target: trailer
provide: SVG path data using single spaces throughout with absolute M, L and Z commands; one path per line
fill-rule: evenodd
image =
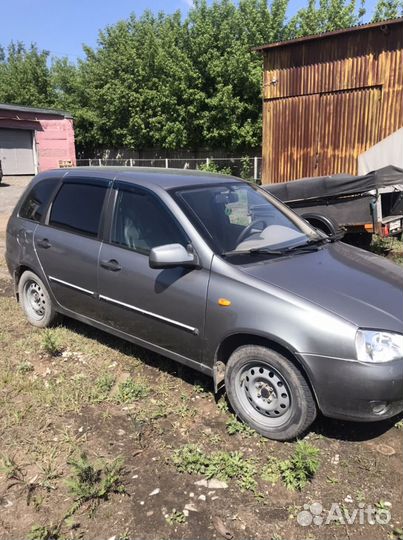
M 361 176 L 342 174 L 331 176 L 308 178 L 281 183 L 265 185 L 263 188 L 291 207 L 294 211 L 313 225 L 327 234 L 334 235 L 339 230 L 344 230 L 346 240 L 355 243 L 365 246 L 369 244 L 374 233 L 383 237 L 398 236 L 402 234 L 403 226 L 403 169 L 393 166 L 388 166 Z

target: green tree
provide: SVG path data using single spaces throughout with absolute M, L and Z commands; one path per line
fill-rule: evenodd
M 3 49 L 0 50 L 0 102 L 14 103 L 29 106 L 45 107 L 51 105 L 53 98 L 53 92 L 50 80 L 50 72 L 47 63 L 49 55 L 48 51 L 39 51 L 36 45 L 31 45 L 28 49 L 22 42 L 12 43 L 8 47 L 6 51 Z
M 308 0 L 308 4 L 306 8 L 301 8 L 289 22 L 286 33 L 288 38 L 295 38 L 322 33 L 348 27 L 354 26 L 360 22 L 365 13 L 365 0 L 361 0 L 358 10 L 356 0 Z
M 377 4 L 376 4 L 372 21 L 374 22 L 391 19 L 397 18 L 403 15 L 403 2 L 400 0 L 378 0 Z
M 85 86 L 85 92 L 88 96 L 87 102 L 96 113 L 97 119 L 94 127 L 93 138 L 98 144 L 136 148 L 150 147 L 173 148 L 184 148 L 191 145 L 191 120 L 197 111 L 198 103 L 202 96 L 199 89 L 200 80 L 188 59 L 183 46 L 183 27 L 179 11 L 172 15 L 159 14 L 155 16 L 150 12 L 146 12 L 139 20 L 133 15 L 127 20 L 108 27 L 99 34 L 98 49 L 85 48 L 86 58 L 79 67 L 81 84 Z
M 225 148 L 244 154 L 251 148 L 261 145 L 261 119 L 262 57 L 251 49 L 266 43 L 339 29 L 357 24 L 364 14 L 364 4 L 357 5 L 358 0 L 311 0 L 288 21 L 286 16 L 289 0 L 214 0 L 211 4 L 205 0 L 196 0 L 187 16 L 182 18 L 180 11 L 170 14 L 145 12 L 141 17 L 134 16 L 107 27 L 99 33 L 97 47 L 84 47 L 85 58 L 74 64 L 63 58 L 49 59 L 49 53 L 38 49 L 36 45 L 27 48 L 21 43 L 11 43 L 7 50 L 0 48 L 0 101 L 36 106 L 48 106 L 68 110 L 74 115 L 77 145 L 89 154 L 97 147 L 110 147 L 170 149 Z M 375 16 L 376 20 L 397 16 L 402 7 L 402 0 L 378 0 Z
M 187 32 L 186 48 L 191 61 L 201 78 L 204 98 L 200 115 L 197 119 L 197 126 L 200 131 L 200 140 L 204 146 L 215 147 L 225 147 L 236 149 L 260 145 L 261 129 L 261 57 L 250 50 L 253 46 L 281 38 L 284 32 L 286 11 L 288 2 L 283 0 L 274 0 L 269 8 L 265 0 L 240 0 L 238 6 L 229 0 L 217 0 L 210 5 L 204 0 L 196 0 L 186 22 Z

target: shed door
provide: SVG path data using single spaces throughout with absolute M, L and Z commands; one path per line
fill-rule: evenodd
M 283 182 L 293 179 L 315 175 L 316 152 L 319 121 L 320 95 L 316 95 L 281 98 L 264 102 L 264 113 L 263 117 L 265 122 L 263 148 L 263 173 L 264 183 Z
M 33 143 L 32 132 L 28 130 L 0 129 L 0 157 L 3 173 L 5 175 L 31 175 L 35 174 L 35 168 L 33 150 Z
M 379 86 L 369 88 L 337 92 L 320 95 L 320 116 L 317 152 L 315 163 L 314 176 L 321 176 L 342 173 L 357 174 L 358 164 L 358 156 L 378 141 L 379 129 L 381 90 Z

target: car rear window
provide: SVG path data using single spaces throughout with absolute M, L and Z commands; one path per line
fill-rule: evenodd
M 57 183 L 57 179 L 53 178 L 49 178 L 41 181 L 34 186 L 30 191 L 23 202 L 19 212 L 20 217 L 38 222 L 40 221 L 46 208 Z
M 87 236 L 96 237 L 98 234 L 104 200 L 107 189 L 106 185 L 71 183 L 64 183 L 54 199 L 50 216 L 49 225 L 66 230 Z

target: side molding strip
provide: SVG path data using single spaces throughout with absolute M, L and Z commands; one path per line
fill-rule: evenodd
M 118 305 L 142 314 L 156 319 L 171 325 L 176 326 L 197 336 L 199 333 L 198 329 L 179 322 L 145 310 L 123 302 L 114 299 L 103 295 L 99 295 L 99 299 L 114 304 Z
M 54 277 L 52 276 L 48 276 L 48 279 L 52 282 L 58 283 L 67 287 L 73 288 L 74 289 L 92 296 L 95 296 L 95 292 L 86 289 L 73 284 Z

